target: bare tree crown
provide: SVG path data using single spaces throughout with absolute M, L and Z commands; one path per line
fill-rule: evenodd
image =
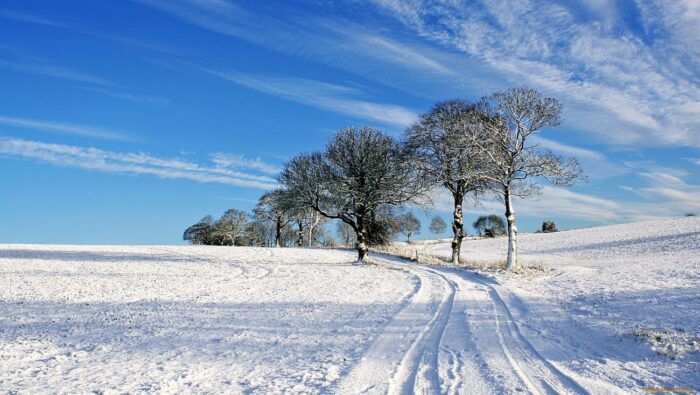
M 555 99 L 544 97 L 538 91 L 528 88 L 511 88 L 482 99 L 479 105 L 483 116 L 492 121 L 483 123 L 490 137 L 485 140 L 475 140 L 475 144 L 480 147 L 482 152 L 495 168 L 495 172 L 487 173 L 487 177 L 498 186 L 495 191 L 501 195 L 504 186 L 508 185 L 512 196 L 526 197 L 538 192 L 540 188 L 535 179 L 542 178 L 555 185 L 569 186 L 583 179 L 583 174 L 576 158 L 567 158 L 556 155 L 529 142 L 528 138 L 542 128 L 558 126 L 562 121 L 561 116 L 562 104 Z

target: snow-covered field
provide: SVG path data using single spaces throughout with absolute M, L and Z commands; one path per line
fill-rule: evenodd
M 357 362 L 384 325 L 413 292 L 417 282 L 404 272 L 367 265 L 362 267 L 351 265 L 354 254 L 334 251 L 287 249 L 179 247 L 36 246 L 4 245 L 0 247 L 0 392 L 15 391 L 31 394 L 50 392 L 76 393 L 97 392 L 232 392 L 326 392 Z
M 353 266 L 354 253 L 328 250 L 150 246 L 82 246 L 0 245 L 0 392 L 144 392 L 411 393 L 602 393 L 641 392 L 649 388 L 700 388 L 700 218 L 680 218 L 546 234 L 520 235 L 522 262 L 543 268 L 518 275 L 488 272 L 480 273 L 434 265 L 420 265 L 374 254 L 372 264 Z M 502 259 L 505 239 L 466 241 L 463 254 L 468 259 L 490 261 Z M 449 243 L 408 246 L 426 256 L 449 257 Z

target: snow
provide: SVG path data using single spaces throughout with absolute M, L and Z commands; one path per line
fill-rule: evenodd
M 408 273 L 371 266 L 352 266 L 355 254 L 325 250 L 194 247 L 29 246 L 6 245 L 0 247 L 0 390 L 39 393 L 51 388 L 67 393 L 99 391 L 134 392 L 325 392 L 360 358 L 384 324 L 416 287 Z
M 525 275 L 484 271 L 479 277 L 492 282 L 491 286 L 507 307 L 522 334 L 541 355 L 586 388 L 594 392 L 643 392 L 646 388 L 700 387 L 700 217 L 657 220 L 544 234 L 521 234 L 519 238 L 520 257 L 522 265 L 540 267 L 540 270 L 528 270 Z M 463 244 L 462 258 L 472 262 L 504 261 L 507 239 L 503 238 L 468 240 Z M 416 252 L 421 256 L 450 259 L 449 243 L 429 244 L 401 247 Z M 666 333 L 663 339 L 638 333 Z
M 4 392 L 125 392 L 424 393 L 602 393 L 641 392 L 649 388 L 700 388 L 700 309 L 700 217 L 659 220 L 554 233 L 519 235 L 521 263 L 538 268 L 517 274 L 411 263 L 396 257 L 371 253 L 371 264 L 354 265 L 355 252 L 313 249 L 277 249 L 224 247 L 0 245 L 0 389 Z M 465 240 L 462 256 L 473 262 L 492 262 L 504 259 L 506 239 Z M 397 246 L 423 257 L 450 258 L 449 242 Z

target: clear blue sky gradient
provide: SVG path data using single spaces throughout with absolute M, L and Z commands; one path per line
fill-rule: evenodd
M 118 244 L 181 243 L 182 230 L 208 213 L 218 217 L 227 208 L 250 210 L 263 192 L 274 185 L 276 172 L 294 154 L 320 149 L 334 130 L 351 125 L 380 127 L 395 136 L 436 101 L 453 98 L 475 99 L 501 88 L 528 85 L 564 102 L 564 125 L 538 134 L 538 143 L 561 154 L 578 156 L 590 180 L 569 189 L 546 187 L 539 198 L 515 202 L 521 230 L 533 231 L 546 219 L 555 220 L 561 229 L 700 212 L 700 9 L 693 1 L 661 5 L 651 0 L 639 2 L 535 1 L 514 6 L 499 2 L 441 5 L 437 2 L 363 1 L 289 1 L 241 2 L 180 0 L 106 1 L 19 1 L 0 3 L 0 221 L 0 243 L 91 243 Z M 469 223 L 481 213 L 503 213 L 500 204 L 488 200 L 467 210 Z M 428 213 L 450 219 L 449 204 L 437 194 Z M 431 237 L 425 219 L 423 237 Z

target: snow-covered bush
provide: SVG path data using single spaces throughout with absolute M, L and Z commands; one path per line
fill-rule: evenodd
M 687 353 L 700 352 L 700 334 L 695 334 L 679 329 L 675 330 L 661 329 L 635 329 L 628 334 L 632 337 L 645 342 L 651 345 L 651 349 L 662 355 L 669 357 L 681 357 Z

